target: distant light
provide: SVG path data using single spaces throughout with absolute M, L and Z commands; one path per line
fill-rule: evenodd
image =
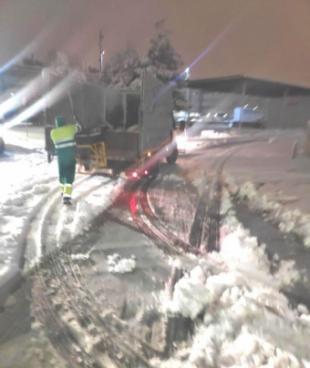
M 146 175 L 150 174 L 149 173 L 148 170 L 145 170 L 144 173 Z
M 100 55 L 100 70 L 102 73 L 104 66 L 104 59 L 105 51 L 103 50 Z
M 150 151 L 148 152 L 147 153 L 147 157 L 151 157 L 151 155 L 152 155 Z
M 136 215 L 138 208 L 136 195 L 134 195 L 136 194 L 132 195 L 129 201 L 129 206 L 131 214 L 134 216 Z
M 188 80 L 190 76 L 190 68 L 188 67 L 184 70 L 185 80 Z
M 132 177 L 137 178 L 138 176 L 137 172 L 135 170 L 132 174 Z
M 253 111 L 257 110 L 258 108 L 257 104 L 253 109 Z
M 250 105 L 247 104 L 243 106 L 245 107 L 243 108 L 246 108 Z

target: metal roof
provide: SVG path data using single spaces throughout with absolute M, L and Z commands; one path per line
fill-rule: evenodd
M 250 95 L 269 97 L 294 96 L 299 96 L 310 95 L 310 88 L 305 86 L 292 85 L 287 83 L 245 76 L 246 75 L 231 75 L 233 76 L 216 77 L 212 78 L 191 80 L 186 81 L 186 85 L 190 88 L 204 89 L 204 90 L 212 92 L 235 93 L 243 93 Z

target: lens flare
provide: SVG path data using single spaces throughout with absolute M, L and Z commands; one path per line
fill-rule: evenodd
M 45 29 L 40 32 L 34 40 L 33 40 L 18 53 L 3 65 L 1 66 L 0 67 L 0 75 L 4 73 L 14 65 L 18 64 L 19 63 L 26 57 L 30 55 L 35 53 L 35 52 L 45 41 L 52 31 L 54 26 L 55 25 L 51 24 L 47 26 L 46 25 Z
M 45 87 L 44 79 L 39 75 L 29 82 L 26 86 L 6 100 L 0 104 L 0 119 L 1 117 L 5 118 L 5 115 L 24 107 L 29 101 L 37 96 L 42 93 Z
M 34 103 L 28 107 L 15 117 L 9 121 L 3 126 L 3 130 L 9 129 L 25 121 L 43 111 L 47 107 L 45 106 L 50 106 L 54 104 L 62 98 L 79 80 L 79 72 L 75 71 L 69 74 L 48 92 Z

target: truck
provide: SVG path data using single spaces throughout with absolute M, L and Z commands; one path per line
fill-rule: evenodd
M 129 167 L 136 168 L 130 171 L 135 178 L 148 173 L 161 159 L 165 158 L 169 164 L 175 163 L 178 156 L 177 146 L 174 139 L 172 110 L 173 108 L 172 91 L 149 73 L 145 72 L 142 79 L 142 87 L 138 90 L 129 90 L 104 86 L 99 83 L 80 82 L 69 90 L 63 98 L 56 103 L 46 102 L 45 117 L 45 145 L 49 162 L 55 153 L 54 145 L 50 137 L 50 132 L 54 125 L 55 116 L 61 115 L 69 122 L 77 121 L 82 128 L 81 132 L 76 135 L 77 149 L 77 157 L 79 166 L 87 172 L 100 171 L 107 171 L 111 173 L 118 173 Z M 143 173 L 139 172 L 139 168 L 143 168 Z
M 262 127 L 264 122 L 264 115 L 263 113 L 251 108 L 247 107 L 244 107 L 238 106 L 234 108 L 233 112 L 233 116 L 230 123 L 230 126 L 241 126 L 258 127 Z

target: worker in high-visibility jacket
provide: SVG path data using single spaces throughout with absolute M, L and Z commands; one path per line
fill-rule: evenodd
M 74 124 L 66 125 L 65 119 L 61 116 L 57 116 L 55 119 L 55 126 L 57 127 L 51 130 L 51 138 L 55 146 L 56 154 L 58 159 L 59 181 L 60 181 L 64 204 L 71 204 L 71 197 L 75 175 L 76 167 L 76 146 L 75 135 L 79 129 L 78 125 Z

